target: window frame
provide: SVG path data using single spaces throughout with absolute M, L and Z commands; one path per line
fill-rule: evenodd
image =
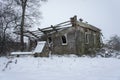
M 89 44 L 89 35 L 91 35 L 87 32 L 85 32 L 85 44 Z

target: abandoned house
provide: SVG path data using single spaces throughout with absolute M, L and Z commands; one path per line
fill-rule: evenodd
M 95 54 L 95 51 L 99 50 L 101 47 L 101 30 L 98 28 L 85 22 L 81 19 L 77 20 L 77 16 L 73 16 L 75 17 L 70 18 L 70 20 L 53 26 L 52 24 L 50 27 L 44 28 L 42 29 L 38 28 L 38 30 L 34 31 L 24 31 L 24 36 L 30 37 L 29 38 L 29 49 L 31 49 L 33 45 L 34 47 L 36 46 L 38 41 L 46 41 L 44 48 L 42 49 L 42 53 L 40 54 L 50 54 L 48 53 L 61 55 L 64 54 L 74 54 L 78 55 L 91 54 Z M 17 31 L 16 33 L 18 34 Z

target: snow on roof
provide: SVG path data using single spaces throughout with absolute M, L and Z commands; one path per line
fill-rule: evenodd
M 32 52 L 35 53 L 41 53 L 45 45 L 46 41 L 41 41 L 39 42 L 38 42 L 36 47 L 34 51 Z

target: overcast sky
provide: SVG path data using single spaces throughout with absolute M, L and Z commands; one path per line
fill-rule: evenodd
M 105 38 L 106 39 L 107 39 L 111 36 L 115 34 L 119 35 L 120 37 L 119 29 L 120 31 L 120 0 L 48 0 L 48 2 L 42 5 L 41 10 L 43 18 L 41 22 L 40 28 L 41 27 L 48 27 L 48 26 L 57 24 L 61 22 L 63 22 L 69 20 L 69 18 L 74 16 L 75 15 L 79 16 L 77 17 L 79 18 L 83 18 L 83 20 L 88 22 L 88 23 L 93 25 L 101 29 L 103 34 Z

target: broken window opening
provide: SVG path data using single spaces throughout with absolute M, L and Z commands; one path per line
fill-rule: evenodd
M 48 37 L 48 43 L 51 43 L 52 42 L 52 38 L 50 37 Z
M 62 36 L 62 45 L 67 45 L 67 35 L 66 34 Z

